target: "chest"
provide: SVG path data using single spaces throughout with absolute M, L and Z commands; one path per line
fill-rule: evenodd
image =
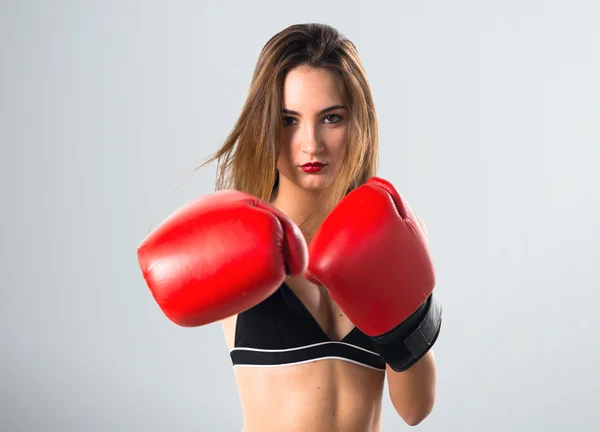
M 332 340 L 339 341 L 352 331 L 354 325 L 333 299 L 329 296 L 328 292 L 324 287 L 316 285 L 308 281 L 301 276 L 287 278 L 286 283 L 306 308 L 326 335 Z

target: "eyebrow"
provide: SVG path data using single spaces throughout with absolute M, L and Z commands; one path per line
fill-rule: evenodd
M 346 109 L 345 105 L 341 105 L 337 104 L 339 105 L 334 105 L 321 110 L 320 110 L 318 114 L 321 115 L 334 110 L 341 109 Z M 282 113 L 287 114 L 299 116 L 301 116 L 299 113 L 291 110 L 286 109 L 282 109 Z

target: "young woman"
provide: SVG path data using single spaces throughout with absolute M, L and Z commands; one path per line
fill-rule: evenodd
M 267 42 L 258 59 L 247 100 L 237 123 L 222 148 L 208 162 L 219 160 L 217 188 L 221 191 L 186 206 L 164 223 L 139 248 L 140 263 L 150 289 L 166 315 L 179 325 L 192 326 L 221 321 L 233 364 L 245 421 L 244 431 L 380 431 L 384 380 L 387 375 L 390 398 L 398 414 L 410 425 L 419 424 L 432 410 L 435 397 L 436 370 L 431 348 L 439 333 L 442 310 L 433 297 L 434 273 L 428 254 L 425 229 L 389 183 L 375 178 L 378 154 L 377 120 L 369 85 L 355 46 L 335 29 L 325 24 L 290 25 Z

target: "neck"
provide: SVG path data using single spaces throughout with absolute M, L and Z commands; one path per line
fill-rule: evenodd
M 323 193 L 322 191 L 311 191 L 300 188 L 293 184 L 285 180 L 280 180 L 278 187 L 274 192 L 271 200 L 271 204 L 283 212 L 297 225 L 301 228 L 307 242 L 309 242 L 324 219 L 324 217 L 320 217 L 309 221 L 309 217 L 321 209 Z

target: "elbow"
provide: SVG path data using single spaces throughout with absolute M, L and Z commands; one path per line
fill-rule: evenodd
M 408 426 L 416 426 L 420 424 L 428 415 L 429 414 L 427 414 L 419 416 L 403 417 L 403 419 Z
M 400 414 L 401 417 L 408 426 L 417 426 L 426 419 L 429 415 L 431 411 L 414 411 L 416 412 L 406 413 Z
M 428 401 L 423 401 L 422 403 L 413 405 L 408 407 L 407 406 L 399 407 L 394 404 L 394 407 L 398 414 L 408 426 L 416 426 L 423 422 L 431 413 L 433 411 L 434 401 L 431 397 Z

